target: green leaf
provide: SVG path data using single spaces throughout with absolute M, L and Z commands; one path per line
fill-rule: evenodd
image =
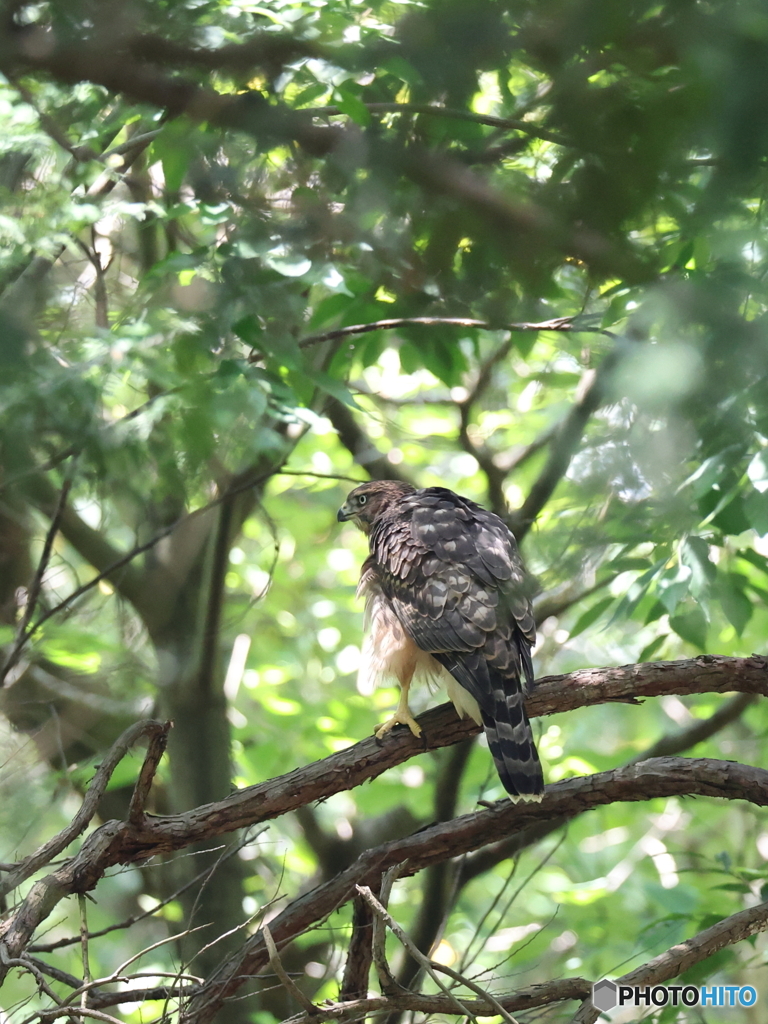
M 679 491 L 690 486 L 694 497 L 701 498 L 711 490 L 732 469 L 735 457 L 743 451 L 742 445 L 731 445 L 715 455 L 708 458 L 680 485 Z
M 339 380 L 321 371 L 309 368 L 305 366 L 303 372 L 305 376 L 322 390 L 344 404 L 359 411 L 359 407 L 354 397 L 345 384 Z
M 654 577 L 660 573 L 666 565 L 668 560 L 666 556 L 659 560 L 631 584 L 627 594 L 620 601 L 610 621 L 609 625 L 623 618 L 629 618 L 645 595 Z
M 584 612 L 583 612 L 569 632 L 569 638 L 573 638 L 577 636 L 590 626 L 601 616 L 604 611 L 614 603 L 615 597 L 605 597 L 597 602 Z
M 341 315 L 355 299 L 342 291 L 328 296 L 317 304 L 309 324 L 310 329 L 314 331 Z
M 412 86 L 423 84 L 423 80 L 417 69 L 401 56 L 397 55 L 392 55 L 380 62 L 380 67 L 387 71 L 407 84 Z
M 747 469 L 747 473 L 750 479 L 756 486 L 757 490 L 765 493 L 768 489 L 768 451 L 762 448 L 752 459 Z
M 328 93 L 328 85 L 321 82 L 314 82 L 299 92 L 294 98 L 293 103 L 296 109 L 312 103 L 312 102 Z
M 683 543 L 681 549 L 681 562 L 691 569 L 690 590 L 698 598 L 707 592 L 717 573 L 716 567 L 709 559 L 709 545 L 702 538 L 695 536 L 689 536 Z
M 744 501 L 741 495 L 737 494 L 734 498 L 726 503 L 722 509 L 713 516 L 711 520 L 712 524 L 724 533 L 731 535 L 737 535 L 750 528 L 753 524 L 748 516 Z
M 197 130 L 190 120 L 182 116 L 169 121 L 163 128 L 159 136 L 153 140 L 151 148 L 156 158 L 161 160 L 166 189 L 170 192 L 176 192 L 180 189 L 195 151 L 191 138 Z
M 754 607 L 751 601 L 744 591 L 744 587 L 747 583 L 746 579 L 738 574 L 732 573 L 719 579 L 716 592 L 726 617 L 736 630 L 737 635 L 741 636 L 754 611 Z
M 670 616 L 669 623 L 674 632 L 684 640 L 701 650 L 705 650 L 708 625 L 706 618 L 702 609 L 697 606 L 679 615 Z
M 752 549 L 743 549 L 738 552 L 738 557 L 748 562 L 767 575 L 768 575 L 768 558 Z
M 638 657 L 638 662 L 643 663 L 652 660 L 654 655 L 658 651 L 668 638 L 668 633 L 657 637 L 643 648 Z
M 660 582 L 658 590 L 660 600 L 669 614 L 673 614 L 681 600 L 685 598 L 689 591 L 690 580 L 686 579 L 664 584 Z
M 743 509 L 750 526 L 761 536 L 768 534 L 768 491 L 761 492 L 752 488 L 743 501 Z
M 348 85 L 341 85 L 336 90 L 336 106 L 357 124 L 363 127 L 368 127 L 371 123 L 371 115 L 368 109 L 362 100 L 350 89 Z

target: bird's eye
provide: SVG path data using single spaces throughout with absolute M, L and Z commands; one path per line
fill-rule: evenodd
M 363 494 L 358 496 L 357 500 L 359 505 L 361 506 L 366 504 L 367 500 L 367 496 Z

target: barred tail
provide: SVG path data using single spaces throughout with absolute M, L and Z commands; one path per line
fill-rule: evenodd
M 494 715 L 482 708 L 483 726 L 500 779 L 512 801 L 541 801 L 543 793 L 543 776 L 529 721 L 524 708 L 523 695 L 519 688 L 513 691 L 512 686 L 519 687 L 518 681 L 504 680 L 503 685 L 493 686 Z

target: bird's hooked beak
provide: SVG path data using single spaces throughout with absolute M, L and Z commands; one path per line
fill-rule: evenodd
M 348 502 L 345 502 L 339 509 L 337 513 L 337 522 L 343 522 L 347 521 L 354 515 L 353 511 L 349 507 Z

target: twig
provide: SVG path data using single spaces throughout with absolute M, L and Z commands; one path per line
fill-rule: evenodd
M 88 145 L 76 146 L 70 141 L 65 132 L 53 118 L 44 111 L 40 109 L 35 98 L 28 88 L 21 83 L 15 76 L 9 75 L 9 82 L 27 104 L 33 108 L 45 133 L 77 162 L 87 161 L 95 158 L 96 154 Z
M 543 330 L 565 332 L 574 331 L 596 333 L 606 333 L 602 328 L 578 327 L 574 325 L 574 317 L 563 317 L 537 323 L 528 322 L 501 324 L 469 318 L 453 317 L 402 317 L 343 327 L 327 332 L 309 336 L 298 342 L 299 347 L 303 348 L 329 341 L 380 330 L 387 330 L 410 326 L 455 326 L 496 331 L 539 331 Z
M 206 504 L 182 516 L 156 533 L 147 541 L 134 547 L 130 551 L 116 559 L 99 572 L 87 582 L 76 588 L 55 606 L 44 613 L 28 629 L 24 640 L 25 644 L 37 633 L 44 623 L 67 608 L 78 599 L 96 587 L 102 580 L 108 580 L 120 569 L 127 565 L 140 555 L 153 548 L 181 526 L 188 523 L 192 518 L 200 516 L 214 509 L 234 496 L 258 486 L 277 473 L 279 466 L 258 476 L 244 480 L 229 488 Z
M 460 420 L 459 433 L 459 440 L 464 450 L 474 458 L 485 475 L 487 484 L 488 500 L 491 509 L 499 515 L 504 515 L 507 507 L 503 486 L 507 471 L 496 464 L 493 454 L 487 447 L 476 445 L 472 440 L 469 433 L 471 406 L 470 401 L 459 403 Z
M 520 1024 L 497 1000 L 480 986 L 449 968 L 431 960 L 418 949 L 407 934 L 374 896 L 369 887 L 357 885 L 356 889 L 371 907 L 375 914 L 381 918 L 408 951 L 419 963 L 443 992 L 454 1003 L 456 1008 L 477 1024 L 475 1016 L 443 983 L 437 974 L 442 973 L 468 988 L 485 1000 L 510 1024 Z
M 105 1022 L 108 1024 L 123 1024 L 123 1022 L 112 1016 L 96 1009 L 79 1007 L 64 1006 L 50 1009 L 42 1009 L 37 1011 L 37 1016 L 42 1021 L 54 1020 L 63 1016 L 76 1016 L 85 1017 Z
M 144 149 L 161 134 L 163 129 L 159 128 L 148 132 L 133 136 L 127 141 L 103 153 L 100 158 L 103 161 L 114 155 L 124 155 L 129 153 L 137 147 Z
M 532 486 L 522 507 L 508 517 L 508 525 L 519 542 L 521 541 L 565 474 L 579 445 L 588 421 L 605 399 L 607 381 L 615 369 L 623 349 L 615 348 L 605 357 L 597 370 L 587 371 L 583 377 L 578 398 L 560 425 L 551 441 L 549 457 L 539 476 Z
M 437 1014 L 457 1015 L 454 1002 L 440 994 L 427 995 L 405 990 L 396 994 L 328 1004 L 319 1007 L 319 1015 L 313 1021 L 332 1020 L 355 1021 L 390 1011 L 414 1011 L 428 1015 Z M 586 979 L 576 977 L 520 988 L 513 993 L 498 996 L 498 1001 L 508 1010 L 529 1010 L 567 1000 L 586 998 L 592 990 Z M 491 1016 L 491 1008 L 485 999 L 463 999 L 463 1004 L 477 1016 Z M 308 1019 L 306 1013 L 287 1019 L 283 1024 L 304 1024 Z
M 134 744 L 143 736 L 152 735 L 155 731 L 164 729 L 164 724 L 151 720 L 146 720 L 132 725 L 115 742 L 98 768 L 89 786 L 79 810 L 71 822 L 53 838 L 45 843 L 34 853 L 25 858 L 8 876 L 0 881 L 0 896 L 7 894 L 59 854 L 79 835 L 85 830 L 97 811 L 99 802 L 116 767 Z
M 129 822 L 134 825 L 140 825 L 145 815 L 145 804 L 161 759 L 166 748 L 169 732 L 172 726 L 172 722 L 166 721 L 160 727 L 148 732 L 149 738 L 148 752 L 145 756 L 139 776 L 134 788 L 129 807 Z
M 98 938 L 117 930 L 124 930 L 131 927 L 136 923 L 154 915 L 164 907 L 178 899 L 178 897 L 210 873 L 213 868 L 207 866 L 182 886 L 148 910 L 138 914 L 132 915 L 122 921 L 97 931 L 88 933 L 89 941 Z M 48 953 L 75 944 L 80 941 L 78 936 L 70 936 L 50 943 L 36 943 L 28 946 L 29 952 L 42 953 Z M 81 984 L 78 979 L 77 985 Z
M 140 847 L 131 854 L 138 860 L 161 850 L 165 852 L 274 818 L 306 804 L 360 784 L 424 751 L 424 744 L 404 729 L 394 731 L 383 745 L 371 737 L 315 763 L 259 785 L 248 787 L 200 810 L 168 818 L 152 817 L 151 826 L 136 830 Z M 666 694 L 686 694 L 712 692 L 738 692 L 768 695 L 768 659 L 758 656 L 747 658 L 704 656 L 685 661 L 650 663 L 603 669 L 580 670 L 567 675 L 541 678 L 526 703 L 528 715 L 534 717 L 610 702 L 638 703 L 639 699 Z M 67 846 L 92 817 L 91 804 L 99 802 L 93 786 L 103 786 L 128 747 L 147 730 L 164 729 L 162 722 L 142 722 L 126 731 L 101 765 L 75 821 L 41 849 L 21 863 L 14 874 L 0 884 L 0 892 L 8 892 Z M 453 744 L 479 732 L 474 722 L 459 719 L 449 704 L 418 716 L 428 740 L 428 751 Z M 112 823 L 127 837 L 131 831 L 122 823 Z M 518 812 L 533 813 L 530 805 L 521 805 Z M 717 765 L 721 762 L 705 760 L 697 763 Z M 758 770 L 741 766 L 746 773 Z M 549 816 L 543 812 L 536 820 Z
M 359 465 L 374 479 L 387 479 L 408 481 L 406 475 L 383 455 L 360 425 L 348 407 L 331 396 L 327 402 L 324 411 L 338 433 L 339 440 L 347 449 Z
M 740 693 L 726 701 L 707 719 L 697 722 L 683 730 L 664 736 L 626 763 L 630 764 L 639 763 L 656 757 L 678 755 L 709 738 L 738 717 L 757 698 L 752 694 Z M 540 841 L 567 824 L 567 818 L 556 818 L 519 831 L 502 842 L 489 846 L 463 861 L 457 882 L 457 889 L 463 888 L 468 882 L 491 869 L 499 863 L 516 855 L 523 849 Z
M 746 708 L 757 700 L 754 694 L 740 693 L 721 704 L 715 712 L 707 718 L 693 723 L 685 729 L 663 736 L 633 760 L 639 761 L 662 756 L 672 756 L 688 750 L 711 737 L 724 727 L 739 718 Z
M 371 113 L 412 113 L 426 115 L 442 116 L 450 119 L 467 121 L 499 128 L 523 132 L 531 136 L 563 146 L 574 145 L 564 137 L 530 122 L 519 119 L 497 117 L 454 108 L 449 108 L 428 104 L 377 102 L 364 104 Z M 345 113 L 335 106 L 324 106 L 326 107 L 303 108 L 303 112 L 319 117 L 324 116 L 338 116 Z
M 312 926 L 354 895 L 354 885 L 372 885 L 388 867 L 407 862 L 408 874 L 471 851 L 518 830 L 564 817 L 570 818 L 607 803 L 676 795 L 702 795 L 747 800 L 761 807 L 768 802 L 768 772 L 744 765 L 707 759 L 660 758 L 583 778 L 574 778 L 548 787 L 542 804 L 516 806 L 504 801 L 489 809 L 470 814 L 366 851 L 346 871 L 299 898 L 270 922 L 272 933 L 281 944 Z M 116 821 L 109 821 L 86 838 L 76 856 L 35 884 L 4 924 L 3 940 L 9 957 L 19 956 L 40 924 L 66 895 L 91 890 L 109 867 L 117 863 L 133 863 L 262 821 L 330 794 L 347 789 L 424 749 L 406 729 L 379 746 L 373 738 L 305 769 L 234 794 L 224 800 L 181 815 L 148 819 L 139 827 Z M 768 678 L 766 658 L 732 659 L 708 656 L 681 663 L 663 663 L 577 673 L 541 683 L 527 705 L 537 714 L 618 698 L 636 702 L 637 695 L 670 692 L 766 691 Z M 202 1024 L 250 976 L 266 964 L 264 942 L 259 935 L 244 940 L 241 951 L 223 966 L 203 993 L 193 998 L 188 1019 Z M 470 735 L 470 730 L 448 706 L 423 716 L 431 749 Z
M 339 991 L 339 1001 L 347 1001 L 367 997 L 370 968 L 373 961 L 373 940 L 374 919 L 367 903 L 359 896 L 355 896 L 352 902 L 352 932 L 349 943 L 342 982 Z
M 382 992 L 387 995 L 404 991 L 390 970 L 386 955 L 386 923 L 384 917 L 375 912 L 374 906 L 364 893 L 358 891 L 357 898 L 362 900 L 372 913 L 372 954 Z M 383 907 L 388 906 L 392 886 L 399 873 L 399 864 L 384 872 L 378 889 Z
M 359 484 L 365 481 L 347 475 L 322 473 L 311 470 L 292 470 L 284 469 L 279 471 L 276 475 L 285 475 L 301 477 L 308 477 L 344 481 L 356 484 Z
M 37 630 L 37 626 L 30 627 L 30 623 L 36 608 L 42 587 L 43 578 L 49 562 L 54 540 L 58 532 L 66 504 L 73 482 L 73 471 L 71 466 L 61 488 L 57 502 L 45 539 L 39 563 L 29 590 L 24 614 L 18 628 L 14 645 L 0 673 L 0 686 L 1 688 L 9 672 L 16 664 L 27 641 Z
M 79 997 L 83 1008 L 90 1003 L 90 993 L 101 987 L 118 982 L 126 982 L 134 978 L 145 977 L 170 977 L 177 980 L 192 981 L 198 985 L 202 984 L 202 978 L 180 971 L 172 972 L 154 971 L 126 976 L 126 968 L 139 959 L 156 949 L 201 930 L 207 926 L 199 926 L 166 937 L 132 955 L 108 975 L 96 979 L 88 978 L 68 995 L 62 1006 L 72 1007 L 72 1001 Z
M 0 942 L 0 965 L 6 971 L 15 967 L 24 970 L 33 975 L 37 983 L 39 990 L 43 992 L 58 1005 L 61 1005 L 61 1001 L 48 984 L 40 967 L 31 960 L 31 958 L 24 956 L 16 958 L 7 956 L 4 946 Z
M 264 923 L 261 929 L 268 952 L 270 966 L 286 989 L 297 1001 L 309 1015 L 314 1016 L 318 1013 L 318 1009 L 315 1005 L 298 987 L 282 965 L 279 954 L 268 925 Z
M 78 894 L 79 919 L 80 923 L 81 954 L 83 974 L 83 983 L 80 1001 L 80 1005 L 81 1009 L 87 1009 L 88 1005 L 88 993 L 92 980 L 90 969 L 88 942 L 88 935 L 86 901 L 84 894 Z

